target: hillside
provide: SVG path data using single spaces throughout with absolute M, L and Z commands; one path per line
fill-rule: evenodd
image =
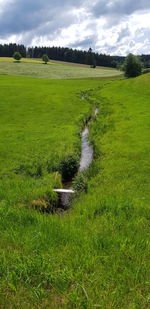
M 53 173 L 57 171 L 60 163 L 66 154 L 79 153 L 80 149 L 80 136 L 79 134 L 85 120 L 91 112 L 92 108 L 89 103 L 83 101 L 80 92 L 88 88 L 98 86 L 99 82 L 84 80 L 74 82 L 70 80 L 67 81 L 63 80 L 45 80 L 20 77 L 2 76 L 0 78 L 1 89 L 0 96 L 0 108 L 2 117 L 0 125 L 0 147 L 1 151 L 0 172 L 0 196 L 1 200 L 8 200 L 12 203 L 23 203 L 44 194 L 49 189 L 54 186 Z M 46 174 L 49 170 L 49 175 Z
M 73 64 L 69 64 L 61 62 L 53 61 L 46 65 L 40 60 L 36 60 L 24 59 L 19 63 L 13 62 L 15 61 L 11 58 L 0 58 L 0 75 L 24 76 L 39 78 L 58 79 L 70 79 L 75 78 L 73 79 L 82 78 L 104 78 L 120 76 L 123 74 L 118 70 L 110 68 L 98 67 L 94 69 L 90 68 L 89 66 L 83 65 Z
M 1 287 L 0 308 L 32 309 L 36 308 L 71 308 L 132 309 L 138 308 L 147 309 L 149 305 L 149 280 L 150 276 L 149 253 L 149 220 L 150 216 L 149 207 L 150 198 L 149 187 L 149 155 L 150 151 L 149 130 L 150 109 L 149 105 L 150 87 L 150 73 L 134 79 L 122 80 L 48 80 L 19 77 L 1 76 L 0 108 L 2 116 L 0 141 L 1 145 L 1 170 L 0 213 Z M 74 199 L 70 210 L 62 215 L 54 214 L 43 214 L 30 208 L 29 203 L 31 199 L 51 194 L 53 186 L 57 180 L 54 174 L 61 159 L 66 153 L 80 153 L 80 135 L 81 129 L 96 104 L 99 106 L 99 113 L 90 127 L 90 139 L 94 146 L 94 160 L 90 168 L 84 175 L 88 182 L 88 188 L 87 193 L 82 193 Z M 36 163 L 41 163 L 42 173 L 36 175 L 37 167 Z M 61 66 L 57 65 L 62 75 Z M 28 169 L 17 169 L 22 166 Z M 51 69 L 52 65 L 47 66 Z

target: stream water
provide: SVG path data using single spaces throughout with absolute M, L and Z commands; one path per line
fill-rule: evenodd
M 93 116 L 86 125 L 83 130 L 81 136 L 81 155 L 80 159 L 79 172 L 82 172 L 86 170 L 90 165 L 93 159 L 93 147 L 88 138 L 89 132 L 89 125 L 95 118 L 99 111 L 98 108 L 96 108 Z M 60 198 L 61 204 L 64 208 L 67 208 L 70 202 L 72 195 L 72 193 L 63 193 L 63 191 Z M 64 185 L 65 189 L 72 189 L 72 182 L 70 182 Z
M 83 131 L 82 133 L 81 142 L 81 154 L 80 163 L 79 172 L 81 172 L 87 169 L 91 163 L 93 159 L 93 147 L 90 143 L 88 139 L 89 132 L 89 128 L 86 126 Z
M 81 172 L 87 169 L 90 165 L 93 159 L 93 147 L 88 138 L 89 132 L 89 127 L 88 129 L 89 122 L 84 129 L 82 133 L 81 142 L 81 154 L 80 163 L 79 172 Z M 94 116 L 92 120 L 94 120 L 94 119 L 98 113 L 98 108 L 96 108 L 94 114 Z

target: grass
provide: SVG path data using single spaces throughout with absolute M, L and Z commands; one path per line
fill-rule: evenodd
M 43 63 L 41 59 L 36 59 L 30 58 L 32 59 L 28 58 L 22 58 L 20 61 L 20 63 L 36 63 L 34 64 L 39 63 L 37 64 L 42 63 Z M 7 57 L 0 57 L 0 61 L 2 62 L 6 62 L 15 63 L 17 62 L 13 59 L 15 58 Z M 51 62 L 47 63 L 50 64 L 51 64 Z
M 48 189 L 56 186 L 47 173 L 53 173 L 59 170 L 59 166 L 62 159 L 68 154 L 79 153 L 80 149 L 80 131 L 84 121 L 91 112 L 92 107 L 89 103 L 85 103 L 82 99 L 80 92 L 89 87 L 98 85 L 98 81 L 89 82 L 91 81 L 57 81 L 33 79 L 32 78 L 6 77 L 0 76 L 1 87 L 0 100 L 0 109 L 3 116 L 1 120 L 0 131 L 0 147 L 1 151 L 0 172 L 1 178 L 0 195 L 1 201 L 6 199 L 12 202 L 22 203 L 45 193 Z M 42 180 L 39 176 L 43 176 Z
M 12 60 L 14 59 L 8 58 L 0 58 L 0 75 L 26 76 L 31 77 L 41 78 L 56 79 L 89 78 L 96 78 L 94 77 L 100 78 L 122 76 L 122 72 L 119 71 L 115 69 L 102 67 L 102 68 L 98 67 L 95 69 L 93 69 L 88 66 L 82 66 L 71 64 L 56 62 L 51 62 L 50 61 L 48 65 L 45 65 L 42 61 L 38 60 L 28 59 L 22 59 L 20 63 L 17 63 Z
M 28 157 L 36 156 L 43 159 L 47 150 L 50 157 L 55 147 L 56 162 L 58 153 L 60 157 L 71 151 L 79 151 L 79 131 L 84 120 L 91 110 L 91 105 L 79 96 L 80 91 L 91 89 L 88 93 L 90 101 L 99 105 L 100 112 L 95 121 L 91 126 L 90 137 L 95 149 L 95 160 L 85 176 L 88 180 L 88 194 L 83 193 L 74 200 L 71 210 L 63 216 L 55 215 L 43 215 L 39 213 L 17 205 L 6 196 L 1 202 L 0 215 L 1 273 L 1 288 L 0 308 L 8 309 L 13 308 L 57 308 L 148 309 L 150 297 L 149 290 L 149 221 L 150 217 L 149 206 L 149 137 L 149 89 L 150 75 L 147 74 L 135 79 L 115 81 L 97 81 L 92 80 L 74 81 L 53 81 L 11 77 L 1 77 L 1 102 L 4 120 L 1 126 L 2 133 L 4 160 L 1 168 L 5 167 L 9 173 L 15 163 L 22 161 L 22 154 Z M 33 181 L 38 181 L 38 186 L 42 186 L 43 176 L 38 178 L 30 177 Z M 57 141 L 54 148 L 49 147 L 54 141 L 52 137 L 57 135 Z M 12 192 L 16 190 L 14 176 L 12 176 Z M 7 128 L 12 128 L 13 133 L 9 136 Z M 16 148 L 18 152 L 17 157 L 13 155 Z M 57 127 L 59 134 L 54 128 L 54 123 Z M 27 190 L 35 188 L 34 184 Z M 31 143 L 33 148 L 30 153 Z M 24 145 L 24 150 L 20 151 Z M 63 147 L 61 143 L 63 138 Z
M 51 60 L 51 58 L 47 64 L 49 65 L 54 64 L 61 64 L 65 65 L 81 67 L 85 68 L 89 68 L 89 65 L 77 63 L 71 62 L 62 61 L 56 60 Z M 20 62 L 27 63 L 36 63 L 40 64 L 43 63 L 42 59 L 40 58 L 22 58 Z M 0 57 L 0 61 L 11 62 L 15 62 L 14 58 L 10 57 Z M 96 68 L 101 69 L 115 70 L 113 69 L 115 68 L 108 67 L 99 66 Z

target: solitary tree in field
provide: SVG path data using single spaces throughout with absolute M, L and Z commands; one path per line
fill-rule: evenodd
M 43 62 L 46 64 L 48 63 L 49 59 L 48 55 L 46 54 L 45 53 L 42 57 Z
M 134 55 L 130 53 L 126 58 L 124 64 L 123 68 L 125 72 L 125 76 L 129 78 L 131 77 L 135 77 L 141 75 L 142 71 L 142 65 L 140 59 L 136 56 L 134 56 Z
M 16 61 L 20 61 L 22 57 L 20 53 L 21 52 L 14 52 L 13 57 Z

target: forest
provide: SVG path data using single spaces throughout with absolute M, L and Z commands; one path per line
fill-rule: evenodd
M 36 47 L 38 46 L 30 47 L 26 47 L 26 46 L 22 44 L 20 45 L 15 43 L 12 43 L 8 44 L 0 44 L 0 57 L 12 57 L 15 51 L 17 51 L 21 53 L 22 57 L 27 58 L 40 58 L 44 55 L 42 54 L 47 54 L 50 60 L 55 60 L 68 62 L 72 62 L 82 64 L 89 64 L 88 61 L 88 55 L 89 51 L 84 51 L 70 48 L 66 47 L 42 47 Z M 100 53 L 98 53 L 92 52 L 96 66 L 102 66 L 115 68 L 123 64 L 125 57 L 121 56 L 112 56 Z M 144 68 L 149 68 L 150 66 L 150 55 L 141 55 L 140 58 L 143 64 Z
M 54 60 L 84 64 L 87 63 L 88 51 L 84 51 L 75 49 L 73 49 L 66 47 L 36 47 L 38 46 L 32 47 L 27 47 L 21 44 L 21 45 L 13 43 L 9 43 L 11 44 L 0 44 L 0 57 L 12 57 L 15 51 L 16 52 L 17 51 L 21 53 L 22 57 L 26 58 L 40 58 L 44 55 L 42 54 L 47 54 L 49 58 L 49 59 Z M 106 55 L 104 54 L 93 53 L 96 65 L 100 66 L 111 67 L 117 67 L 118 64 L 122 64 L 124 60 L 124 57 Z M 149 59 L 150 61 L 150 56 Z

